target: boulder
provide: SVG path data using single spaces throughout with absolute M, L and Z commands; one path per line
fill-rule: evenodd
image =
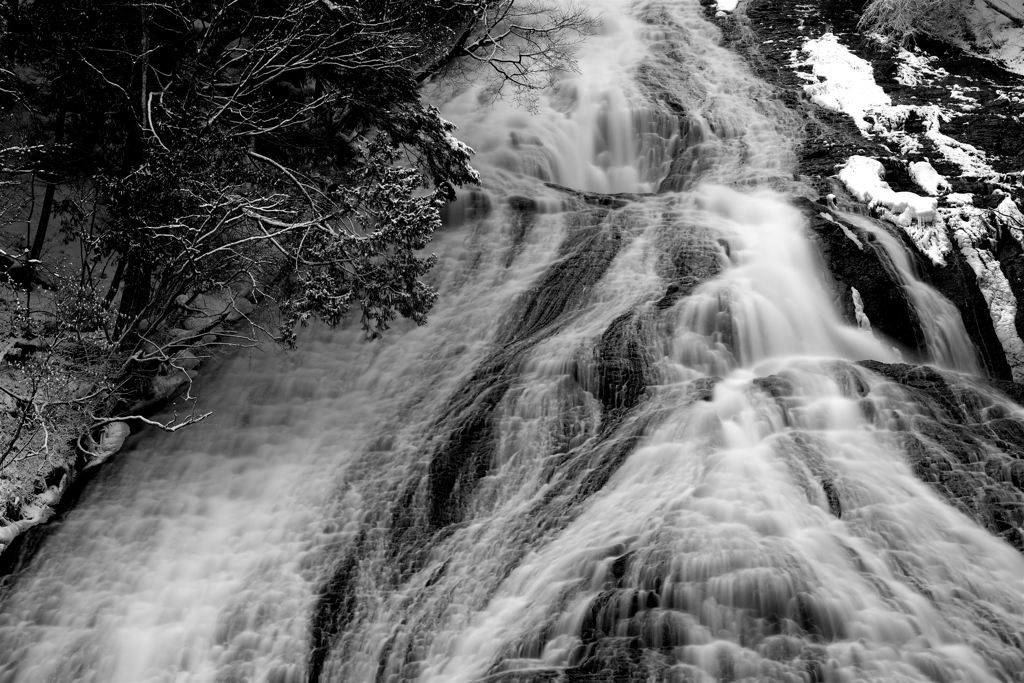
M 255 304 L 243 297 L 235 298 L 225 316 L 225 320 L 230 323 L 235 322 L 248 316 L 255 308 Z
M 118 421 L 109 423 L 102 428 L 99 441 L 95 452 L 106 457 L 115 453 L 120 449 L 124 441 L 130 433 L 130 429 L 127 423 Z
M 175 354 L 170 363 L 171 368 L 187 371 L 196 369 L 202 362 L 189 350 L 183 350 Z
M 174 372 L 167 374 L 159 374 L 154 377 L 151 383 L 151 388 L 154 400 L 161 400 L 171 397 L 181 386 L 195 378 L 199 373 L 195 370 L 182 370 L 174 369 Z

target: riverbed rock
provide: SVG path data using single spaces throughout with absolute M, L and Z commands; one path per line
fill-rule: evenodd
M 246 318 L 252 313 L 255 308 L 255 304 L 243 297 L 236 297 L 232 302 L 231 306 L 225 311 L 224 320 L 228 323 L 234 323 Z
M 166 374 L 157 374 L 151 381 L 151 387 L 152 399 L 157 401 L 169 398 L 178 390 L 187 383 L 194 379 L 198 375 L 198 371 L 194 370 L 182 370 L 172 367 L 172 371 Z
M 847 322 L 858 325 L 856 306 L 852 292 L 856 288 L 863 304 L 863 311 L 872 327 L 896 343 L 902 352 L 910 357 L 920 357 L 923 351 L 924 339 L 919 318 L 901 284 L 897 279 L 884 251 L 878 245 L 874 236 L 835 213 L 826 205 L 813 202 L 805 198 L 798 198 L 794 201 L 806 218 L 835 284 L 834 296 Z
M 900 410 L 907 418 L 899 421 L 901 445 L 915 474 L 955 507 L 1024 554 L 1024 411 L 1012 402 L 1024 396 L 1024 385 L 1008 382 L 988 382 L 964 378 L 926 366 L 860 361 L 860 365 L 898 385 L 907 393 L 908 402 Z
M 130 426 L 125 422 L 118 421 L 106 424 L 102 427 L 98 441 L 95 443 L 93 452 L 104 460 L 119 451 L 124 441 L 130 433 Z
M 193 352 L 187 349 L 178 352 L 174 355 L 169 364 L 173 368 L 187 371 L 196 369 L 201 364 L 201 360 L 195 356 Z

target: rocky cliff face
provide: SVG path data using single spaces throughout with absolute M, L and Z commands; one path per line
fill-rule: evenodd
M 904 48 L 858 32 L 859 4 L 830 1 L 758 0 L 739 4 L 735 12 L 721 12 L 714 3 L 704 3 L 730 47 L 743 54 L 758 75 L 776 87 L 780 98 L 804 120 L 805 132 L 796 179 L 804 196 L 797 200 L 832 278 L 833 297 L 849 323 L 870 327 L 892 341 L 907 361 L 925 359 L 925 325 L 892 258 L 879 243 L 879 230 L 899 241 L 911 256 L 914 275 L 954 304 L 979 354 L 980 369 L 997 391 L 1019 403 L 1024 399 L 1024 261 L 1024 78 L 997 63 L 942 44 L 926 41 Z M 905 416 L 904 444 L 916 472 L 954 505 L 1019 549 L 1024 551 L 1021 512 L 1024 459 L 1020 423 L 997 409 L 990 411 L 978 390 L 930 368 L 865 362 L 865 366 L 908 391 L 917 413 Z M 852 171 L 857 164 L 878 170 L 866 180 Z
M 778 88 L 780 96 L 805 122 L 798 176 L 808 200 L 802 206 L 835 280 L 835 298 L 851 323 L 857 324 L 856 290 L 868 321 L 912 354 L 920 352 L 920 323 L 900 295 L 900 285 L 879 249 L 865 248 L 863 231 L 849 224 L 841 209 L 867 215 L 910 250 L 919 278 L 955 303 L 991 377 L 1024 382 L 1024 307 L 1018 305 L 1024 295 L 1024 221 L 1020 209 L 1024 195 L 1024 78 L 996 63 L 941 44 L 923 42 L 905 49 L 858 32 L 859 3 L 760 0 L 741 4 L 735 13 L 716 12 L 727 43 L 746 57 L 757 74 Z M 859 175 L 853 163 L 873 159 L 884 178 Z

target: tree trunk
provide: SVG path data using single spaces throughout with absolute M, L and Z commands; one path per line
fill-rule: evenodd
M 52 180 L 47 182 L 40 213 L 32 245 L 28 255 L 29 266 L 30 270 L 34 270 L 34 262 L 39 260 L 43 249 L 50 219 L 56 186 Z M 61 110 L 57 114 L 55 132 L 55 144 L 60 145 L 63 141 L 65 111 Z
M 136 336 L 135 325 L 145 309 L 150 304 L 151 286 L 150 269 L 144 254 L 135 253 L 129 248 L 119 256 L 118 274 L 123 276 L 122 292 L 115 329 L 118 336 L 125 336 L 124 341 L 130 345 Z M 144 153 L 146 122 L 146 103 L 147 95 L 149 38 L 148 33 L 149 13 L 147 7 L 139 7 L 139 40 L 140 58 L 137 62 L 138 70 L 133 79 L 138 88 L 134 106 L 137 124 L 128 131 L 122 169 L 126 176 L 142 164 Z M 112 282 L 111 291 L 115 290 Z
M 123 277 L 124 269 L 126 260 L 124 256 L 121 256 L 118 261 L 115 271 L 107 292 L 104 297 L 106 304 L 110 304 L 113 300 L 120 286 L 121 281 Z
M 128 332 L 126 340 L 130 343 L 134 337 L 137 320 L 149 305 L 152 286 L 149 270 L 146 263 L 140 258 L 128 256 L 123 259 L 127 261 L 124 271 L 124 286 L 118 311 L 117 330 L 118 337 Z

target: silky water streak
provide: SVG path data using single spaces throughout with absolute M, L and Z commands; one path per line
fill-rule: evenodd
M 356 329 L 311 329 L 293 355 L 255 354 L 226 361 L 204 391 L 216 416 L 185 433 L 145 436 L 107 467 L 0 598 L 0 682 L 54 681 L 323 683 L 772 680 L 1015 681 L 1024 669 L 1024 563 L 1018 552 L 945 502 L 913 474 L 904 446 L 931 406 L 852 360 L 896 361 L 888 343 L 843 322 L 834 310 L 800 214 L 787 203 L 799 127 L 769 89 L 726 49 L 696 0 L 641 2 L 603 0 L 589 4 L 602 26 L 578 52 L 580 70 L 540 96 L 536 115 L 465 92 L 442 105 L 476 155 L 485 182 L 450 210 L 451 224 L 432 245 L 440 260 L 430 278 L 442 294 L 427 326 L 398 325 L 382 343 L 363 344 Z M 1022 409 L 977 387 L 977 411 L 1019 423 Z

